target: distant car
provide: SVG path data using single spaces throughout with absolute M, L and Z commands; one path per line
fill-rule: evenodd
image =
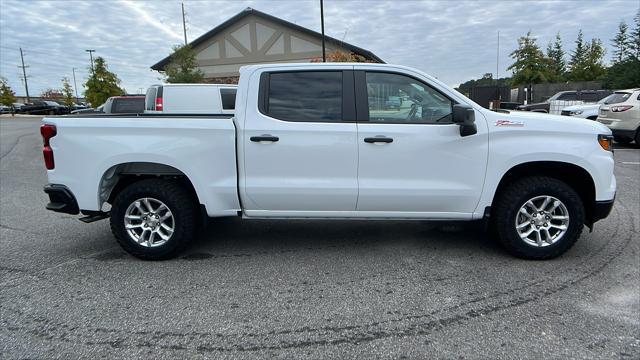
M 0 114 L 4 114 L 11 113 L 11 107 L 3 105 L 0 105 Z
M 502 100 L 499 104 L 499 109 L 510 110 L 514 110 L 518 108 L 518 106 L 524 105 L 522 103 L 514 102 L 502 102 Z
M 145 113 L 202 114 L 233 114 L 235 111 L 235 105 L 237 85 L 221 84 L 163 84 L 161 85 L 153 85 L 147 90 L 145 104 Z
M 69 108 L 54 101 L 35 101 L 32 103 L 23 105 L 19 110 L 19 112 L 24 114 L 39 115 L 60 115 L 69 113 Z
M 144 109 L 145 95 L 123 95 L 121 96 L 116 96 L 108 98 L 106 102 L 97 108 L 92 108 L 76 110 L 72 111 L 71 114 L 111 114 L 126 113 L 130 114 L 143 113 Z
M 605 125 L 612 131 L 615 141 L 622 144 L 627 144 L 633 141 L 640 146 L 640 88 L 617 91 L 605 103 L 601 105 L 597 121 Z
M 611 94 L 611 92 L 607 90 L 582 90 L 580 91 L 562 91 L 555 94 L 544 102 L 539 103 L 535 103 L 518 106 L 517 110 L 550 113 L 551 102 L 556 100 L 563 101 L 581 101 L 585 103 L 594 103 Z
M 402 105 L 402 101 L 401 97 L 397 96 L 389 96 L 385 102 L 386 109 L 387 108 L 391 108 L 400 109 L 401 105 Z
M 16 111 L 17 112 L 25 105 L 22 103 L 14 103 L 12 104 L 14 108 Z
M 614 97 L 614 93 L 602 99 L 594 104 L 587 104 L 575 105 L 567 107 L 562 109 L 561 115 L 568 116 L 572 116 L 581 118 L 585 118 L 591 120 L 596 120 L 598 116 L 600 106 L 607 103 L 608 99 Z

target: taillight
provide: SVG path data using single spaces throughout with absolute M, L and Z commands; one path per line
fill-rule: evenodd
M 161 97 L 157 97 L 155 101 L 155 110 L 158 111 L 162 111 L 163 109 L 163 98 Z
M 632 108 L 634 106 L 630 105 L 622 105 L 620 106 L 611 106 L 610 108 L 612 112 L 623 112 L 628 110 Z
M 43 148 L 43 153 L 46 169 L 51 170 L 55 168 L 54 160 L 53 151 L 50 145 L 50 139 L 57 134 L 57 130 L 55 125 L 49 124 L 45 124 L 41 126 L 40 131 L 43 138 L 44 147 Z

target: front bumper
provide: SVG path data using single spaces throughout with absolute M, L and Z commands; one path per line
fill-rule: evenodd
M 591 222 L 594 223 L 598 221 L 607 217 L 610 213 L 613 207 L 615 200 L 615 198 L 611 200 L 601 201 L 596 201 L 595 204 Z
M 76 200 L 73 194 L 67 187 L 63 185 L 53 184 L 47 184 L 44 188 L 44 192 L 48 194 L 50 201 L 46 206 L 47 210 L 75 215 L 79 213 L 79 208 Z
M 610 128 L 610 129 L 612 132 L 613 136 L 620 137 L 630 138 L 632 139 L 634 138 L 636 134 L 636 130 L 630 130 L 614 129 Z

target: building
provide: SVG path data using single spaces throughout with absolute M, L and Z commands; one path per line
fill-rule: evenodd
M 241 66 L 259 63 L 298 62 L 309 62 L 322 57 L 322 38 L 320 33 L 270 15 L 251 8 L 247 8 L 223 23 L 201 36 L 190 43 L 196 54 L 196 58 L 199 68 L 205 75 L 205 82 L 216 83 L 237 83 Z M 381 59 L 369 51 L 333 38 L 325 36 L 325 45 L 327 54 L 337 50 L 361 56 L 368 61 L 384 63 Z M 154 70 L 163 71 L 170 61 L 170 55 L 150 67 Z

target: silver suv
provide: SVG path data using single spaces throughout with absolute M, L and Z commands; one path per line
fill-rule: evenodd
M 599 113 L 597 120 L 611 129 L 614 136 L 615 141 L 622 144 L 627 144 L 635 141 L 637 145 L 640 145 L 640 88 L 631 89 L 616 91 L 605 103 L 600 106 Z

